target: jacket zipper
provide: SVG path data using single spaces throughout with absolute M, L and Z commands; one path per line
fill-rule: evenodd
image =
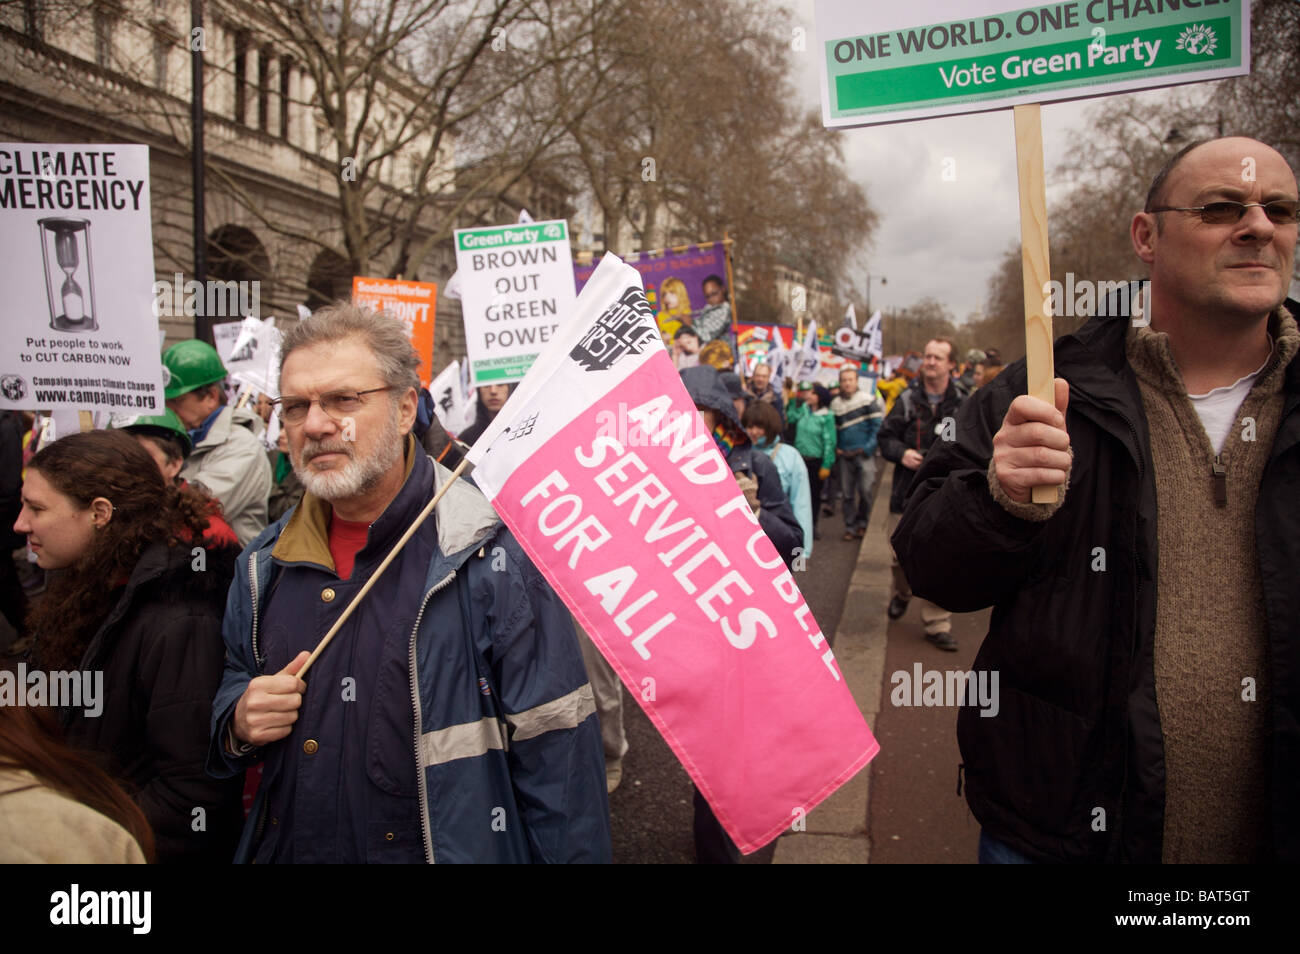
M 263 670 L 264 664 L 258 652 L 258 585 L 256 573 L 256 559 L 255 554 L 250 554 L 249 563 L 249 576 L 252 599 L 252 625 L 251 630 L 252 638 L 251 642 L 254 655 L 254 663 L 260 674 Z M 269 804 L 264 800 L 262 804 L 252 840 L 253 863 L 255 863 L 257 851 L 264 836 L 267 815 L 269 814 Z
M 428 602 L 432 595 L 443 589 L 455 579 L 457 571 L 453 570 L 445 578 L 431 588 L 425 595 L 415 621 L 409 642 L 409 678 L 414 716 L 413 738 L 421 821 L 422 845 L 426 859 L 429 864 L 435 864 L 431 843 L 425 772 L 420 759 L 420 739 L 422 718 L 418 694 L 418 684 L 416 664 L 416 645 L 418 630 Z
M 1217 453 L 1211 465 L 1211 471 L 1214 482 L 1214 501 L 1217 508 L 1225 508 L 1228 502 L 1226 476 L 1226 466 L 1222 458 L 1222 453 Z
M 250 554 L 249 563 L 249 575 L 252 600 L 252 648 L 254 655 L 254 661 L 260 673 L 264 664 L 258 650 L 258 586 L 256 572 L 256 559 L 255 554 Z

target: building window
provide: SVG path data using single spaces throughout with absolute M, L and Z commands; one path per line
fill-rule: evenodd
M 247 32 L 241 31 L 235 35 L 235 51 L 234 74 L 235 91 L 233 119 L 238 123 L 244 124 L 246 115 L 246 62 L 249 44 L 249 36 Z
M 165 91 L 167 86 L 167 70 L 170 44 L 164 39 L 157 36 L 154 40 L 154 84 L 157 89 Z
M 111 66 L 113 55 L 112 45 L 115 19 L 108 11 L 101 9 L 96 9 L 93 16 L 93 22 L 95 57 L 96 64 L 100 67 L 106 69 Z
M 43 5 L 42 0 L 24 0 L 23 6 L 24 16 L 24 29 L 28 36 L 38 41 L 43 41 Z
M 285 140 L 289 139 L 290 119 L 290 76 L 292 68 L 292 58 L 283 55 L 280 59 L 279 82 L 280 90 L 279 113 L 280 111 L 279 125 L 280 137 Z
M 269 51 L 263 48 L 258 51 L 258 128 L 265 133 L 268 129 L 269 121 L 269 73 L 271 57 Z

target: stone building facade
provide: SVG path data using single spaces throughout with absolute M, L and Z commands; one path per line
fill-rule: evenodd
M 26 142 L 129 142 L 149 145 L 156 276 L 162 282 L 193 278 L 194 253 L 191 160 L 191 45 L 204 47 L 206 256 L 209 281 L 259 282 L 260 315 L 293 322 L 300 302 L 314 307 L 351 294 L 352 271 L 345 257 L 339 205 L 340 158 L 316 98 L 310 71 L 288 54 L 254 3 L 208 0 L 202 32 L 193 35 L 186 0 L 25 0 L 0 5 L 0 140 Z M 513 221 L 522 206 L 539 218 L 567 213 L 567 193 L 553 183 L 522 185 L 485 212 L 487 221 Z M 400 202 L 419 158 L 433 151 L 428 133 L 379 165 L 377 196 L 388 202 Z M 465 353 L 459 303 L 440 295 L 435 330 L 435 371 Z M 415 96 L 396 61 L 375 114 L 377 123 L 394 122 Z M 456 269 L 450 240 L 435 245 L 417 268 L 402 277 L 444 283 Z M 454 135 L 441 145 L 425 181 L 439 181 L 449 203 L 458 196 Z M 195 336 L 193 316 L 163 313 L 159 318 L 168 343 Z M 372 262 L 371 274 L 390 275 L 391 260 Z

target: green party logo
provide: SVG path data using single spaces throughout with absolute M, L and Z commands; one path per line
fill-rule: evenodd
M 1176 43 L 1176 48 L 1193 55 L 1200 55 L 1213 56 L 1217 45 L 1217 38 L 1213 29 L 1203 24 L 1192 24 L 1182 31 Z

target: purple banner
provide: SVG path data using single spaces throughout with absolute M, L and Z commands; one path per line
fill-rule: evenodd
M 730 330 L 730 291 L 726 283 L 725 245 L 713 242 L 707 250 L 692 246 L 683 251 L 640 256 L 626 261 L 641 273 L 647 299 L 655 314 L 660 332 L 670 341 L 683 322 L 698 327 L 705 342 L 716 337 L 727 337 Z M 597 266 L 593 264 L 575 267 L 576 290 L 580 291 Z M 719 288 L 709 287 L 714 303 L 711 308 L 705 285 L 710 278 L 720 283 Z M 721 293 L 721 304 L 727 304 L 726 322 L 722 322 L 722 312 L 718 307 L 719 289 Z

